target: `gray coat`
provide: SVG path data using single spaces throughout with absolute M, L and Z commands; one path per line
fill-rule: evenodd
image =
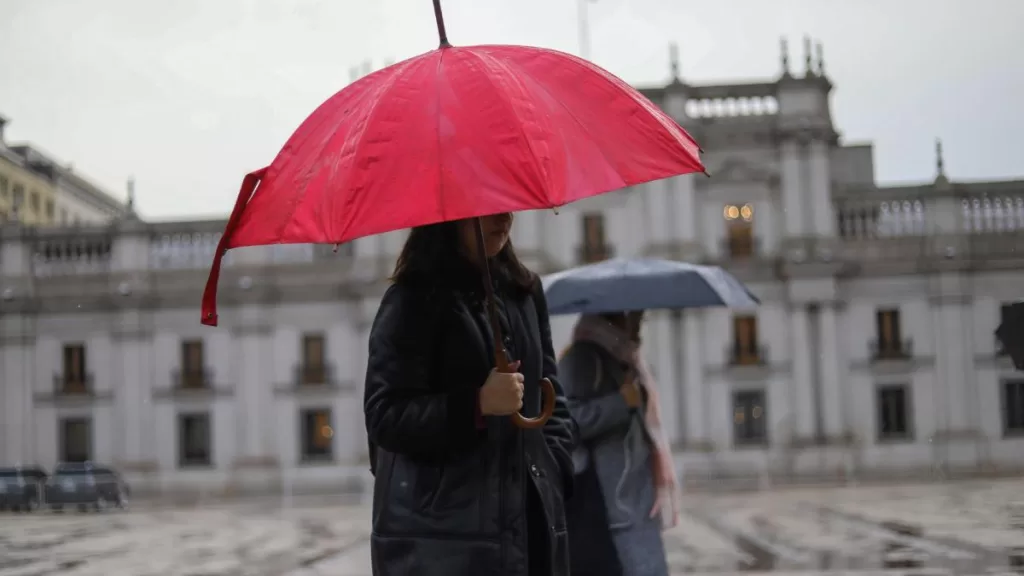
M 608 527 L 613 537 L 624 575 L 667 576 L 659 520 L 648 517 L 655 501 L 651 443 L 643 422 L 643 411 L 629 408 L 618 390 L 627 375 L 628 367 L 603 349 L 589 342 L 576 342 L 559 363 L 559 374 L 568 400 L 570 411 L 577 423 L 581 442 L 573 455 L 574 467 L 578 475 L 592 467 L 599 481 Z

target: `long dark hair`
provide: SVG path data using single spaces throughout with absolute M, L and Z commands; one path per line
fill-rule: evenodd
M 429 290 L 441 288 L 464 290 L 479 293 L 483 286 L 483 272 L 465 256 L 460 244 L 458 222 L 444 222 L 436 224 L 418 227 L 412 229 L 397 260 L 391 279 L 394 283 L 416 285 L 419 289 Z M 510 239 L 499 253 L 488 261 L 492 277 L 499 286 L 509 291 L 511 295 L 524 296 L 532 292 L 538 277 L 518 259 Z

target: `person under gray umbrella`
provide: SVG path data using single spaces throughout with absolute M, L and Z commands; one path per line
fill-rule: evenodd
M 559 362 L 559 376 L 581 439 L 573 456 L 575 472 L 574 497 L 567 502 L 566 516 L 569 528 L 570 567 L 573 574 L 592 576 L 669 576 L 661 531 L 678 523 L 679 487 L 670 446 L 662 429 L 658 388 L 642 356 L 640 337 L 643 310 L 724 306 L 743 308 L 757 306 L 757 299 L 735 278 L 720 268 L 647 258 L 610 260 L 549 275 L 543 280 L 550 314 L 581 314 L 571 344 Z
M 581 442 L 575 455 L 577 494 L 568 504 L 567 515 L 570 539 L 571 569 L 573 574 L 641 576 L 669 576 L 661 531 L 678 522 L 679 486 L 668 441 L 662 430 L 657 387 L 642 357 L 640 343 L 641 312 L 583 315 L 575 327 L 572 344 L 559 363 L 559 372 L 564 383 L 571 413 L 578 424 Z

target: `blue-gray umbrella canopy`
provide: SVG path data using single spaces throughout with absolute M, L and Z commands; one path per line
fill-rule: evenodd
M 696 308 L 709 307 L 754 308 L 760 303 L 737 278 L 719 267 L 695 265 L 682 262 L 651 258 L 614 259 L 550 274 L 542 279 L 548 304 L 549 313 L 554 315 L 575 314 L 592 314 L 639 310 Z

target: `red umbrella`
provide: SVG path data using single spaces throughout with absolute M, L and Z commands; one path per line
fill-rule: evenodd
M 308 243 L 339 244 L 370 235 L 440 222 L 532 209 L 555 208 L 576 200 L 662 178 L 703 171 L 697 144 L 674 120 L 623 81 L 590 62 L 565 53 L 532 47 L 495 45 L 454 47 L 448 43 L 438 0 L 432 0 L 441 43 L 438 49 L 393 65 L 362 78 L 328 99 L 301 124 L 269 166 L 246 176 L 215 255 L 202 303 L 202 323 L 217 326 L 216 293 L 222 257 L 229 248 L 269 244 Z M 503 350 L 495 350 L 497 367 L 508 368 Z M 546 395 L 545 414 L 553 407 L 553 394 Z

